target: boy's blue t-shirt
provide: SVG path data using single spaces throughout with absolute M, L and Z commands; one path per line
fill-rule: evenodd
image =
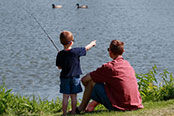
M 60 77 L 63 78 L 67 78 L 76 76 L 82 74 L 82 71 L 80 65 L 80 56 L 84 56 L 86 55 L 86 51 L 85 47 L 76 47 L 78 48 L 73 48 L 69 50 L 63 50 L 59 52 L 58 52 L 56 60 L 56 66 L 60 66 L 62 69 L 61 74 L 60 72 Z

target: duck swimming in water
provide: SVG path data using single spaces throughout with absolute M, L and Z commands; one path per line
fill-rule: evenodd
M 81 7 L 78 3 L 76 4 L 77 8 L 88 8 L 88 6 L 86 5 L 81 5 Z
M 62 8 L 62 5 L 58 5 L 52 4 L 52 8 Z

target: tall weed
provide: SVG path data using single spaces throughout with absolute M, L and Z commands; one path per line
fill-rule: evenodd
M 3 114 L 1 113 L 6 112 L 6 110 L 9 104 L 8 99 L 11 99 L 12 95 L 10 94 L 11 90 L 12 89 L 10 89 L 6 91 L 5 88 L 1 87 L 0 88 L 0 114 Z
M 144 74 L 136 74 L 136 76 L 138 80 L 139 89 L 144 102 L 147 101 L 160 101 L 165 100 L 174 99 L 174 78 L 172 73 L 169 73 L 165 68 L 162 73 L 158 73 L 156 64 L 154 65 L 150 71 L 148 73 Z
M 36 98 L 33 94 L 33 98 L 31 99 L 28 97 L 18 95 L 14 95 L 14 94 L 10 92 L 12 91 L 11 89 L 7 90 L 3 87 L 1 87 L 0 90 L 0 115 L 3 114 L 7 114 L 9 113 L 17 115 L 28 115 L 34 113 L 39 114 L 45 112 L 60 112 L 62 108 L 62 105 L 58 97 L 57 100 L 53 101 L 55 100 L 50 101 L 46 100 L 41 100 L 41 98 L 40 97 Z

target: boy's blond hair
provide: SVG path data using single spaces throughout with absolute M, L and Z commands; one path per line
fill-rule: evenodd
M 60 40 L 61 44 L 66 45 L 70 43 L 70 42 L 74 40 L 73 34 L 69 31 L 64 31 L 60 33 Z

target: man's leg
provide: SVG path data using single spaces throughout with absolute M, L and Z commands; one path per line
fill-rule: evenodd
M 85 109 L 88 104 L 90 99 L 91 99 L 91 95 L 93 87 L 95 84 L 92 80 L 90 75 L 88 74 L 82 78 L 82 82 L 85 87 L 85 89 L 83 95 L 82 101 L 79 107 L 78 108 L 79 112 L 80 111 L 86 110 Z
M 110 101 L 107 96 L 105 91 L 104 84 L 102 83 L 96 83 L 94 87 L 93 88 L 91 96 L 91 100 L 92 99 L 99 103 L 104 105 L 106 108 L 110 110 L 114 110 L 115 108 L 114 109 Z
M 88 112 L 90 112 L 94 111 L 94 110 L 97 105 L 99 105 L 99 103 L 94 100 L 90 102 L 87 106 L 85 110 Z

